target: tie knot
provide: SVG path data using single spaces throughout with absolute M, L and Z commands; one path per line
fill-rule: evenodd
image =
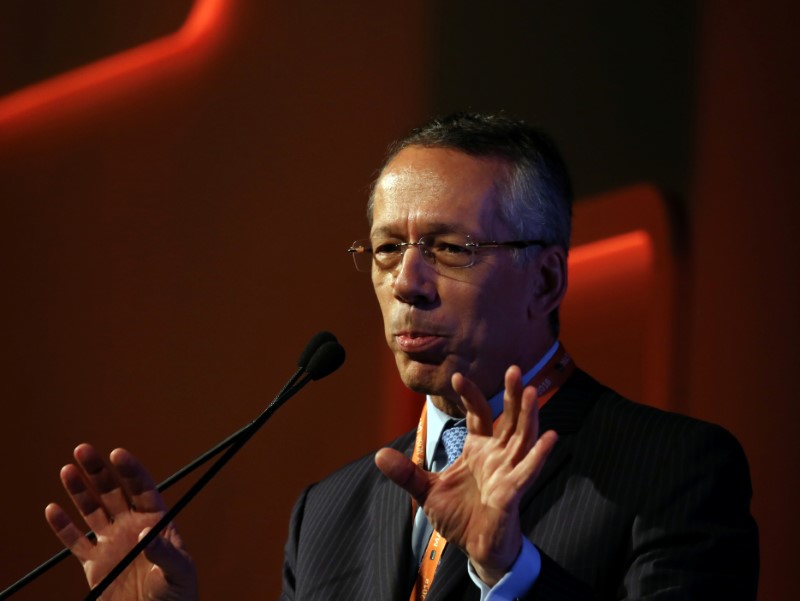
M 454 425 L 457 423 L 451 421 L 446 426 L 442 433 L 442 440 L 447 457 L 447 467 L 451 464 L 461 455 L 467 434 L 467 428 L 462 425 Z

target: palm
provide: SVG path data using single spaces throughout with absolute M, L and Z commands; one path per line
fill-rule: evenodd
M 449 542 L 462 548 L 476 565 L 484 565 L 486 569 L 505 570 L 513 563 L 520 546 L 518 507 L 526 482 L 520 482 L 520 464 L 511 457 L 509 445 L 491 436 L 483 436 L 473 433 L 468 438 L 461 458 L 433 480 L 423 507 L 432 524 Z
M 422 507 L 431 523 L 447 540 L 465 551 L 481 577 L 486 581 L 495 581 L 513 564 L 522 543 L 518 509 L 521 497 L 536 478 L 557 438 L 554 432 L 548 432 L 538 439 L 538 411 L 535 392 L 532 388 L 522 389 L 519 368 L 510 368 L 506 376 L 505 410 L 493 428 L 490 409 L 483 396 L 469 380 L 458 375 L 453 377 L 453 387 L 461 397 L 467 409 L 467 425 L 469 433 L 461 457 L 447 469 L 438 474 L 426 472 L 416 467 L 402 454 L 382 450 L 376 459 L 379 467 L 389 477 L 410 492 Z
M 113 523 L 97 532 L 97 545 L 90 549 L 82 561 L 88 584 L 93 587 L 98 584 L 138 541 L 138 534 L 145 528 L 153 526 L 162 515 L 156 512 L 128 512 L 116 516 Z M 159 571 L 152 572 L 153 564 L 140 554 L 132 563 L 115 581 L 104 594 L 103 599 L 116 600 L 150 598 L 164 584 Z

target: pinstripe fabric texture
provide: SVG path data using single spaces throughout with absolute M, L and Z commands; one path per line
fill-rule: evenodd
M 559 441 L 537 481 L 522 499 L 520 510 L 523 530 L 542 553 L 542 572 L 527 600 L 628 599 L 670 600 L 690 599 L 754 600 L 758 569 L 757 530 L 749 512 L 750 484 L 746 460 L 735 438 L 717 426 L 629 402 L 578 370 L 541 411 L 541 427 L 559 432 Z M 379 474 L 371 455 L 349 465 L 304 492 L 294 509 L 285 553 L 283 601 L 354 600 L 407 601 L 415 572 L 410 550 L 411 504 L 406 494 Z M 454 546 L 448 544 L 427 601 L 479 600 L 478 592 L 466 574 L 466 557 Z M 389 445 L 410 455 L 415 433 L 410 432 Z

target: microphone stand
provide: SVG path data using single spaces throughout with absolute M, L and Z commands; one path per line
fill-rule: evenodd
M 301 368 L 289 382 L 296 381 L 292 386 L 287 385 L 283 394 L 279 394 L 258 417 L 249 424 L 233 435 L 234 439 L 227 450 L 191 487 L 164 515 L 159 521 L 106 576 L 103 580 L 94 587 L 86 597 L 84 601 L 95 601 L 147 546 L 204 487 L 220 470 L 269 419 L 275 411 L 313 379 L 311 375 L 306 374 L 298 380 L 297 376 L 302 372 Z
M 344 358 L 344 353 L 334 335 L 324 331 L 316 334 L 304 350 L 298 362 L 298 369 L 285 384 L 265 410 L 254 420 L 228 437 L 158 484 L 157 491 L 163 492 L 220 453 L 236 444 L 235 448 L 215 463 L 179 501 L 179 507 L 176 512 L 177 503 L 134 549 L 120 563 L 126 562 L 118 571 L 119 565 L 92 591 L 100 589 L 96 596 L 87 597 L 96 599 L 113 579 L 111 575 L 117 576 L 132 560 L 206 484 L 271 416 L 284 402 L 293 396 L 310 381 L 322 378 L 339 367 Z M 63 549 L 0 593 L 0 601 L 4 601 L 68 557 L 71 552 L 67 549 Z M 335 345 L 341 350 L 341 357 L 334 360 L 335 365 L 325 365 L 325 359 L 330 359 L 330 347 Z M 90 540 L 96 540 L 96 535 L 92 530 L 84 535 Z M 328 347 L 328 353 L 319 351 L 324 347 Z

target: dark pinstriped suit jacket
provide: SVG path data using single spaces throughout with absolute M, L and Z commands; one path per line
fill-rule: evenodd
M 542 473 L 520 503 L 523 530 L 542 553 L 542 572 L 527 599 L 550 600 L 611 599 L 726 599 L 754 599 L 758 572 L 757 529 L 748 509 L 751 492 L 747 463 L 735 438 L 717 426 L 632 403 L 577 370 L 541 411 L 541 430 L 554 429 L 561 436 Z M 349 465 L 305 491 L 295 506 L 285 552 L 283 601 L 408 600 L 414 576 L 410 547 L 411 507 L 408 495 L 381 475 L 370 455 Z M 479 599 L 478 590 L 468 578 L 466 556 L 452 545 L 447 547 L 427 600 L 431 601 Z M 410 454 L 415 434 L 411 431 L 389 445 Z

